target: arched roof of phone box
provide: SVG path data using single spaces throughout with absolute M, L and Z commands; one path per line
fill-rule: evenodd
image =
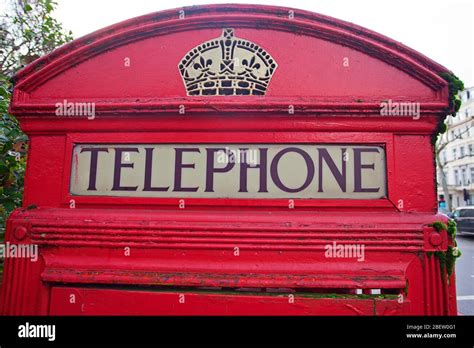
M 440 75 L 451 74 L 446 68 L 398 42 L 356 25 L 314 13 L 289 8 L 242 5 L 213 5 L 182 8 L 154 13 L 124 21 L 75 40 L 31 64 L 17 74 L 11 112 L 18 115 L 54 114 L 58 100 L 95 102 L 97 115 L 121 115 L 137 113 L 175 112 L 179 105 L 185 105 L 188 112 L 255 111 L 259 110 L 287 112 L 289 104 L 294 106 L 296 112 L 323 114 L 378 114 L 383 100 L 412 101 L 420 102 L 422 113 L 445 115 L 450 107 L 448 82 Z M 226 86 L 219 80 L 219 73 L 236 78 Z M 225 51 L 228 43 L 233 51 Z

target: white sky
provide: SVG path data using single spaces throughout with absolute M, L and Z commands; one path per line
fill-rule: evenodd
M 466 87 L 474 85 L 474 0 L 468 0 L 295 0 L 291 1 L 273 0 L 248 0 L 244 1 L 220 0 L 104 0 L 57 0 L 59 5 L 54 17 L 62 22 L 65 29 L 72 30 L 76 38 L 123 20 L 152 12 L 185 6 L 212 3 L 245 3 L 283 6 L 303 9 L 327 15 L 357 24 L 380 33 L 400 42 L 420 52 L 448 68 L 465 82 Z

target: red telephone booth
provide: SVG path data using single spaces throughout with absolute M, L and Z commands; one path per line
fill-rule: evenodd
M 30 139 L 23 208 L 15 211 L 8 220 L 6 240 L 13 245 L 38 246 L 38 258 L 6 258 L 0 309 L 4 315 L 115 315 L 119 314 L 170 315 L 420 315 L 457 314 L 454 281 L 439 262 L 452 242 L 439 222 L 447 223 L 437 212 L 432 139 L 444 117 L 451 109 L 448 70 L 404 45 L 358 26 L 317 14 L 287 8 L 240 5 L 190 7 L 160 12 L 128 20 L 75 40 L 26 67 L 17 75 L 11 110 Z

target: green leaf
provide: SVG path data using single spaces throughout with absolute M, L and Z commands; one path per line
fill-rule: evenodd
M 3 86 L 0 86 L 0 96 L 4 97 L 5 99 L 9 99 L 11 95 L 7 89 Z
M 15 203 L 12 201 L 7 201 L 3 203 L 3 205 L 6 210 L 11 212 L 12 211 L 15 209 Z
M 17 137 L 17 141 L 21 141 L 25 142 L 28 141 L 28 136 L 26 134 L 22 133 Z
M 5 174 L 10 172 L 10 171 L 9 167 L 4 164 L 0 164 L 0 174 Z

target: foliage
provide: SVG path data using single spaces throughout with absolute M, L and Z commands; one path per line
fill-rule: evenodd
M 10 0 L 10 10 L 1 17 L 0 30 L 0 46 L 1 72 L 2 76 L 6 76 L 11 77 L 22 67 L 30 63 L 41 56 L 46 54 L 65 43 L 72 40 L 72 32 L 65 33 L 62 28 L 60 23 L 51 16 L 57 4 L 52 0 Z
M 444 73 L 444 72 L 439 75 L 449 83 L 450 103 L 450 107 L 453 111 L 451 115 L 455 116 L 459 109 L 461 105 L 461 100 L 459 96 L 459 92 L 464 90 L 464 84 L 456 75 L 449 73 Z
M 451 218 L 448 222 L 447 228 L 447 232 L 451 239 L 455 239 L 456 238 L 457 226 L 456 222 L 452 219 Z
M 0 134 L 0 225 L 3 230 L 5 221 L 10 212 L 15 208 L 21 206 L 23 189 L 23 179 L 25 168 L 26 157 L 20 152 L 27 139 L 25 134 L 21 132 L 17 121 L 12 115 L 8 114 L 8 105 L 10 97 L 10 93 L 4 86 L 0 86 L 0 113 L 1 117 Z
M 441 161 L 441 152 L 451 143 L 456 140 L 461 139 L 465 134 L 469 134 L 472 124 L 453 137 L 449 137 L 446 133 L 448 129 L 447 117 L 440 117 L 438 121 L 437 127 L 431 139 L 432 143 L 435 148 L 435 157 L 437 165 L 437 170 L 441 179 L 441 185 L 444 195 L 447 208 L 450 212 L 452 209 L 452 203 L 449 197 L 449 190 L 447 184 L 447 180 L 444 169 L 448 161 Z M 449 106 L 445 113 L 455 117 L 461 106 L 461 99 L 459 95 L 460 91 L 464 90 L 464 84 L 458 77 L 451 73 L 444 72 L 439 75 L 448 82 L 449 88 Z
M 449 88 L 449 108 L 451 116 L 456 116 L 456 114 L 459 110 L 462 102 L 458 93 L 464 90 L 464 84 L 456 75 L 449 73 L 441 72 L 440 76 L 448 82 Z M 445 118 L 440 118 L 435 132 L 432 139 L 432 144 L 435 145 L 439 135 L 445 133 L 448 128 L 446 123 Z
M 445 223 L 438 221 L 432 224 L 428 225 L 432 227 L 438 232 L 440 232 L 446 229 L 450 242 L 446 251 L 440 251 L 434 252 L 439 261 L 440 265 L 441 273 L 444 276 L 446 270 L 448 284 L 450 283 L 450 279 L 453 272 L 454 272 L 456 259 L 463 255 L 457 246 L 456 238 L 455 240 L 457 229 L 456 222 L 450 218 L 447 225 Z
M 23 179 L 25 171 L 26 157 L 27 137 L 21 130 L 15 117 L 7 113 L 13 87 L 13 75 L 23 67 L 39 57 L 49 53 L 57 47 L 73 39 L 71 32 L 65 33 L 61 25 L 52 15 L 57 5 L 53 0 L 10 0 L 6 5 L 6 13 L 0 16 L 0 115 L 1 119 L 0 128 L 0 243 L 2 238 L 6 219 L 11 212 L 22 204 L 23 184 Z
M 437 221 L 433 223 L 428 225 L 429 226 L 434 228 L 437 232 L 441 232 L 442 231 L 447 230 L 447 227 L 448 228 L 446 224 L 440 221 Z

